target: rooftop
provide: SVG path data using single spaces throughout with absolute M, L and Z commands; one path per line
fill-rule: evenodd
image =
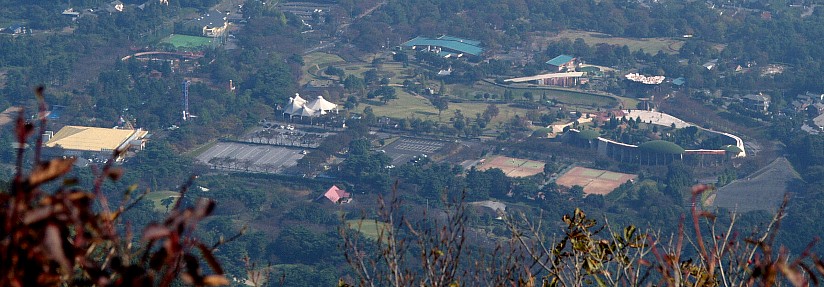
M 507 82 L 513 82 L 517 83 L 537 80 L 557 78 L 576 77 L 580 77 L 584 76 L 584 72 L 567 72 L 563 73 L 554 73 L 542 74 L 531 76 L 514 78 L 505 80 L 503 81 Z
M 769 101 L 769 97 L 760 93 L 758 94 L 748 94 L 744 96 L 742 97 L 747 100 L 758 101 Z
M 66 126 L 59 130 L 49 141 L 44 144 L 47 147 L 58 147 L 72 150 L 95 151 L 114 150 L 130 140 L 142 138 L 146 136 L 148 132 L 144 130 L 117 129 L 76 126 Z
M 439 37 L 436 39 L 443 40 L 456 41 L 469 44 L 475 46 L 480 46 L 480 41 L 466 39 L 445 35 Z
M 334 203 L 338 203 L 350 197 L 350 193 L 347 192 L 341 189 L 334 185 L 332 187 L 328 189 L 324 196 L 328 199 Z
M 567 55 L 560 55 L 546 62 L 546 64 L 552 65 L 555 66 L 560 66 L 569 62 L 573 60 L 575 58 L 574 57 Z
M 435 39 L 419 36 L 401 44 L 406 47 L 421 46 L 436 46 L 452 50 L 471 55 L 478 56 L 485 50 L 479 46 L 480 42 L 472 40 L 468 40 L 449 36 L 442 36 Z
M 208 13 L 201 15 L 197 18 L 190 22 L 198 26 L 202 26 L 215 27 L 222 26 L 226 23 L 227 15 L 224 14 L 217 11 L 209 11 Z

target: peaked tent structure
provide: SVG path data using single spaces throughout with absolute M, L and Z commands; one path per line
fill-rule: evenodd
M 285 114 L 289 114 L 291 118 L 291 116 L 299 114 L 301 109 L 302 109 L 302 104 L 295 102 L 293 98 L 289 98 L 289 102 L 283 112 L 285 116 Z
M 289 102 L 283 112 L 284 114 L 288 114 L 290 117 L 294 116 L 307 117 L 314 117 L 326 114 L 326 111 L 333 109 L 338 106 L 327 101 L 321 97 L 310 103 L 296 94 L 295 96 L 289 98 Z M 329 108 L 331 104 L 332 109 L 323 110 L 321 108 L 325 107 Z M 316 108 L 315 106 L 320 107 L 320 108 Z
M 295 95 L 295 97 L 289 99 L 297 103 L 298 106 L 300 106 L 307 102 L 306 100 L 301 97 L 300 96 L 297 92 Z
M 337 109 L 337 105 L 326 100 L 321 96 L 318 96 L 316 99 L 311 102 L 310 102 L 305 106 L 313 110 L 324 112 L 324 113 L 330 111 Z

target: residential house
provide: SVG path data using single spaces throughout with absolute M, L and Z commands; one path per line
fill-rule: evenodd
M 351 201 L 351 194 L 341 189 L 334 185 L 324 193 L 324 197 L 325 197 L 332 202 L 338 204 L 343 203 L 347 203 Z
M 16 35 L 25 34 L 26 32 L 26 28 L 20 24 L 18 22 L 17 24 L 13 24 L 6 28 L 1 31 L 8 34 Z

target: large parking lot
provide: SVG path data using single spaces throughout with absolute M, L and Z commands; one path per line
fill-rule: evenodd
M 401 137 L 385 147 L 384 150 L 386 154 L 392 158 L 392 165 L 401 165 L 406 163 L 413 159 L 414 157 L 424 155 L 431 156 L 443 148 L 446 143 L 442 141 L 423 139 Z
M 197 160 L 214 168 L 232 170 L 239 170 L 257 172 L 280 173 L 287 168 L 295 166 L 298 160 L 303 157 L 302 149 L 285 147 L 228 142 L 219 142 L 197 157 Z
M 300 147 L 317 148 L 324 138 L 332 134 L 331 132 L 309 132 L 297 127 L 290 125 L 280 125 L 269 123 L 258 128 L 241 138 L 241 141 L 253 143 L 270 144 L 274 145 Z

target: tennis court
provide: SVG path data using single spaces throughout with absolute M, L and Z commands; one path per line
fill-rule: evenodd
M 521 159 L 502 156 L 495 156 L 483 160 L 477 167 L 480 170 L 495 168 L 501 169 L 508 177 L 522 177 L 531 176 L 543 172 L 544 164 L 543 162 L 534 161 L 526 159 Z
M 565 173 L 555 181 L 560 186 L 571 187 L 575 185 L 583 186 L 585 194 L 593 194 L 606 195 L 622 184 L 629 180 L 634 180 L 637 176 L 632 174 L 628 174 L 580 167 L 574 167 Z

